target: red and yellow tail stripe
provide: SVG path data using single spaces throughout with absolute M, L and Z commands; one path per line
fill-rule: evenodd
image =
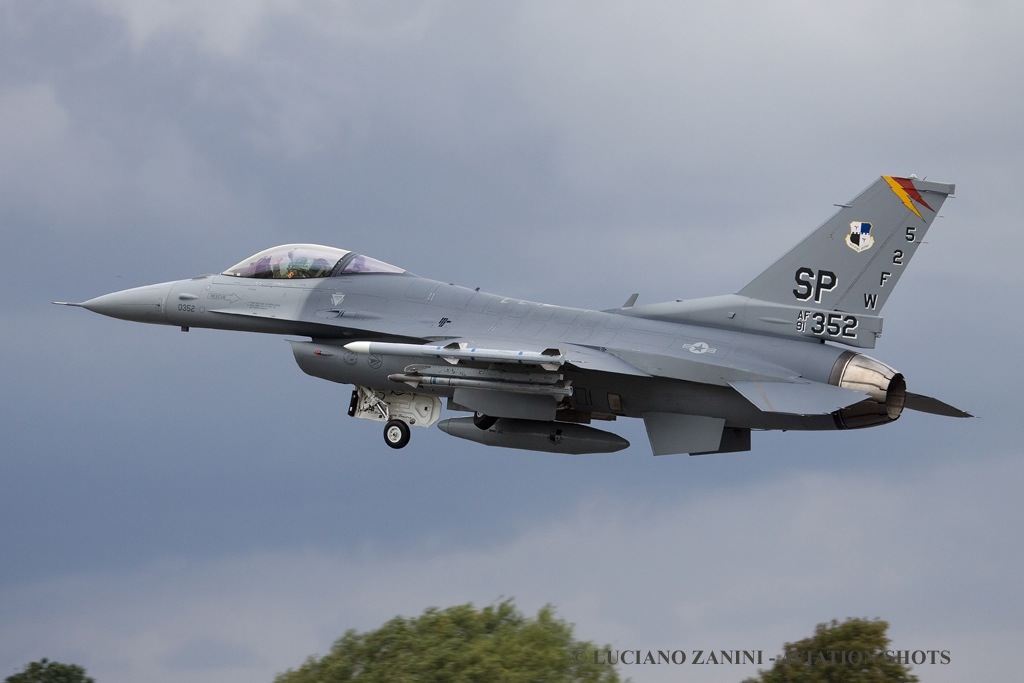
M 912 179 L 887 176 L 882 176 L 889 185 L 893 191 L 911 211 L 920 218 L 924 219 L 913 201 L 925 207 L 934 212 L 934 211 L 924 199 L 914 185 Z

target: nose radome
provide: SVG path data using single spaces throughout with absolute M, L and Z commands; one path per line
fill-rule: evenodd
M 115 318 L 132 321 L 154 323 L 166 323 L 165 310 L 165 301 L 174 282 L 168 282 L 129 289 L 100 296 L 84 302 L 81 306 L 93 312 Z

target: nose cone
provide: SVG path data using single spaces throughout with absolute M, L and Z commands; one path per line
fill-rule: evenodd
M 173 282 L 169 282 L 130 289 L 107 294 L 87 301 L 80 306 L 96 313 L 129 321 L 166 324 L 165 303 Z

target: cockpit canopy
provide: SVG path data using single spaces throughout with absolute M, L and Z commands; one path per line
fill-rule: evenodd
M 358 273 L 404 273 L 405 270 L 378 260 L 342 249 L 312 244 L 289 244 L 275 247 L 262 251 L 240 262 L 227 270 L 223 274 L 237 277 L 275 279 L 319 278 Z

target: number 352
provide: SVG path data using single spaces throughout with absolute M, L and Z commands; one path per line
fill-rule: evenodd
M 834 337 L 857 338 L 858 319 L 854 316 L 836 313 L 813 312 L 810 317 L 811 321 L 810 330 L 811 334 Z

